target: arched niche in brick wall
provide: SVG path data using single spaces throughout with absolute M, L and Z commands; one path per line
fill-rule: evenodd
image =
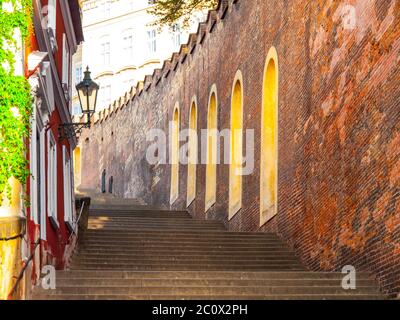
M 261 132 L 261 153 L 260 176 L 260 227 L 277 214 L 278 182 L 278 83 L 279 79 L 278 70 L 278 57 L 276 49 L 273 46 L 269 51 L 266 60 L 264 71 L 262 103 Z
M 243 139 L 243 78 L 240 69 L 236 74 L 232 87 L 231 106 L 231 118 L 230 122 L 231 126 L 230 141 L 230 156 L 229 179 L 229 220 L 241 209 L 242 203 L 242 175 Z
M 189 206 L 195 198 L 196 192 L 196 167 L 198 156 L 198 149 L 197 126 L 197 99 L 195 95 L 191 100 L 189 119 L 189 132 L 188 155 L 188 161 L 187 184 L 187 206 Z
M 216 188 L 217 162 L 217 158 L 218 118 L 218 102 L 217 89 L 215 83 L 211 88 L 209 99 L 208 107 L 207 124 L 207 148 L 206 181 L 205 204 L 205 212 L 207 212 L 212 206 L 216 201 Z
M 170 151 L 171 150 L 170 158 L 171 168 L 171 175 L 170 198 L 170 204 L 172 204 L 178 199 L 179 193 L 179 134 L 180 126 L 179 122 L 180 116 L 179 105 L 177 102 L 174 109 L 171 125 L 171 129 L 170 131 L 171 137 L 170 141 L 171 145 Z

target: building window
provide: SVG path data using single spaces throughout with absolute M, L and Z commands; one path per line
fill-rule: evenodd
M 187 185 L 187 206 L 189 206 L 195 198 L 196 192 L 196 167 L 198 155 L 198 150 L 197 127 L 197 105 L 195 96 L 192 100 L 190 111 L 189 120 L 189 133 L 188 156 L 188 162 Z
M 100 99 L 100 108 L 104 108 L 111 104 L 111 85 L 102 85 L 100 89 L 101 98 Z
M 56 27 L 56 7 L 57 1 L 55 0 L 48 0 L 47 11 L 47 27 L 53 30 L 53 35 L 55 35 Z
M 69 86 L 69 77 L 70 69 L 69 71 L 70 61 L 70 54 L 69 47 L 66 35 L 64 32 L 63 37 L 63 46 L 62 65 L 62 81 L 66 86 L 65 90 L 67 90 Z
M 71 162 L 70 157 L 64 144 L 62 148 L 63 152 L 63 170 L 64 192 L 64 221 L 69 223 L 71 227 L 73 223 L 72 214 L 72 183 L 71 178 L 72 180 Z
M 38 144 L 37 155 L 39 160 L 38 163 L 40 166 L 40 172 L 38 177 L 36 177 L 39 189 L 39 213 L 40 219 L 39 217 L 40 227 L 40 238 L 46 240 L 47 236 L 46 227 L 47 218 L 46 211 L 46 166 L 45 168 L 46 156 L 45 154 L 46 150 L 46 133 L 44 128 L 39 134 L 39 139 Z
M 231 103 L 231 122 L 230 145 L 230 157 L 229 180 L 229 220 L 240 210 L 242 203 L 242 175 L 241 177 L 242 169 L 242 140 L 243 132 L 242 128 L 243 114 L 243 98 L 242 79 L 241 72 L 238 71 L 233 84 Z
M 57 211 L 57 146 L 53 135 L 50 130 L 48 132 L 48 168 L 47 183 L 48 205 L 48 214 L 51 219 L 52 223 L 58 226 Z
M 174 24 L 172 27 L 172 40 L 174 48 L 174 50 L 175 50 L 180 47 L 181 43 L 181 29 L 179 24 Z
M 103 65 L 108 66 L 110 65 L 110 43 L 109 41 L 105 41 L 101 43 L 100 52 L 101 57 L 101 61 Z
M 73 105 L 72 110 L 72 114 L 74 115 L 78 115 L 82 113 L 80 103 L 77 103 Z
M 123 89 L 124 91 L 122 92 L 129 92 L 134 85 L 135 84 L 135 80 L 133 79 L 128 79 L 123 82 Z
M 217 113 L 217 90 L 215 84 L 211 90 L 209 101 L 207 121 L 207 151 L 206 176 L 205 209 L 205 213 L 216 201 L 216 189 L 217 161 L 217 140 L 218 136 Z
M 51 71 L 50 62 L 46 61 L 42 62 L 43 68 L 42 75 L 44 72 L 45 76 L 45 80 L 44 89 L 47 95 L 48 105 L 50 113 L 54 111 L 55 107 L 55 102 L 53 86 L 52 72 Z
M 75 71 L 75 83 L 77 84 L 81 82 L 83 78 L 82 66 L 80 65 L 78 66 L 76 66 Z
M 56 7 L 57 1 L 55 0 L 48 0 L 48 5 L 43 9 L 45 10 L 47 9 L 47 20 L 47 29 L 49 37 L 51 49 L 53 53 L 55 51 L 57 47 L 56 30 Z M 46 11 L 43 12 L 46 13 Z
M 157 51 L 157 33 L 155 29 L 153 30 L 147 31 L 148 43 L 148 49 L 149 53 L 156 53 Z
M 45 130 L 40 131 L 37 125 L 37 115 L 38 111 L 36 109 L 32 116 L 31 125 L 32 129 L 30 143 L 30 162 L 29 160 L 31 174 L 30 183 L 31 219 L 38 225 L 40 225 L 40 239 L 46 239 L 46 231 L 45 226 L 47 218 L 44 213 L 46 212 L 45 205 L 46 196 L 45 193 L 46 182 L 45 161 Z
M 37 196 L 40 194 L 40 159 L 39 161 L 36 159 L 40 158 L 40 141 L 38 141 L 38 136 L 39 136 L 36 123 L 36 113 L 35 111 L 31 118 L 31 127 L 32 127 L 30 143 L 30 162 L 29 160 L 31 174 L 30 179 L 30 186 L 31 214 L 31 218 L 36 224 L 40 224 L 39 214 L 39 210 L 40 204 L 38 200 L 41 197 Z
M 111 13 L 111 2 L 110 0 L 106 0 L 100 4 L 100 6 L 103 18 L 106 19 L 110 17 Z
M 177 199 L 179 195 L 179 106 L 177 102 L 174 110 L 172 122 L 171 139 L 170 144 L 171 142 L 171 152 L 170 156 L 171 168 L 171 180 L 170 199 L 170 203 L 173 204 Z
M 133 36 L 132 34 L 128 34 L 123 37 L 123 48 L 125 56 L 125 58 L 130 59 L 134 58 L 133 57 Z
M 277 54 L 275 48 L 271 48 L 267 57 L 264 71 L 263 90 L 261 128 L 261 144 L 260 187 L 260 224 L 261 226 L 277 214 L 277 193 L 278 171 L 278 82 L 278 71 Z

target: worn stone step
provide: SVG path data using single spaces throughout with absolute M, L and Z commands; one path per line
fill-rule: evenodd
M 167 215 L 163 214 L 159 215 L 139 214 L 120 214 L 98 215 L 94 215 L 90 214 L 88 219 L 94 220 L 117 219 L 128 220 L 137 219 L 140 221 L 147 221 L 151 219 L 155 221 L 165 222 L 166 221 L 181 221 L 185 222 L 190 221 L 207 221 L 205 220 L 193 219 L 189 214 L 173 215 Z M 207 220 L 212 222 L 218 222 L 220 221 L 214 220 Z
M 222 237 L 218 238 L 212 238 L 180 237 L 176 238 L 172 237 L 167 237 L 163 238 L 157 237 L 152 238 L 150 237 L 113 237 L 91 236 L 85 236 L 82 238 L 83 242 L 92 243 L 134 243 L 163 243 L 167 244 L 176 243 L 185 243 L 202 244 L 206 243 L 217 244 L 223 244 L 227 243 L 236 244 L 242 243 L 249 244 L 253 243 L 258 245 L 258 243 L 267 245 L 270 244 L 279 244 L 284 245 L 282 242 L 276 239 L 266 238 L 259 238 L 249 239 L 245 238 L 241 239 L 233 238 L 229 237 L 229 238 Z
M 116 243 L 122 243 L 126 242 L 133 243 L 139 243 L 144 242 L 151 243 L 163 243 L 167 244 L 176 243 L 202 244 L 206 243 L 217 244 L 221 243 L 222 244 L 228 243 L 235 244 L 245 243 L 248 244 L 283 244 L 282 241 L 276 240 L 278 239 L 262 238 L 249 239 L 233 238 L 232 237 L 226 238 L 222 237 L 217 239 L 213 238 L 201 237 L 187 237 L 177 238 L 169 237 L 163 238 L 153 237 L 112 237 L 90 236 L 86 236 L 82 239 L 86 242 L 95 243 L 105 243 L 109 242 Z
M 161 244 L 165 246 L 169 246 L 172 248 L 175 244 L 179 243 L 179 245 L 194 245 L 192 246 L 211 245 L 213 246 L 218 245 L 227 245 L 231 246 L 248 244 L 251 245 L 263 245 L 267 247 L 270 245 L 282 245 L 281 241 L 266 239 L 259 239 L 255 240 L 249 239 L 221 239 L 217 240 L 209 239 L 186 239 L 184 238 L 179 240 L 169 239 L 152 239 L 138 238 L 134 239 L 126 238 L 116 239 L 112 238 L 110 239 L 104 238 L 98 237 L 100 238 L 84 238 L 83 242 L 87 245 L 95 244 L 105 244 L 109 243 L 118 244 L 129 244 L 133 246 L 139 246 L 143 244 Z
M 183 278 L 198 279 L 265 279 L 336 279 L 341 281 L 345 275 L 339 272 L 322 272 L 300 271 L 259 271 L 255 272 L 249 271 L 210 271 L 127 271 L 100 270 L 94 273 L 92 271 L 75 269 L 77 270 L 60 270 L 56 272 L 57 279 L 73 278 L 77 278 L 81 279 L 86 278 L 110 278 L 133 279 L 140 279 L 144 278 L 149 279 L 179 279 Z M 357 272 L 357 279 L 366 279 L 375 281 L 371 273 L 367 272 Z
M 211 286 L 215 287 L 220 286 L 224 287 L 231 286 L 235 287 L 242 286 L 320 286 L 334 286 L 341 287 L 342 279 L 282 279 L 278 278 L 274 279 L 254 279 L 250 280 L 244 279 L 191 279 L 187 278 L 175 279 L 156 278 L 126 279 L 104 278 L 57 278 L 56 285 L 58 289 L 67 286 L 88 286 L 92 287 L 99 286 L 117 286 L 122 287 L 124 286 L 145 287 L 149 286 L 154 287 L 169 287 L 176 286 L 180 287 L 187 286 L 193 287 L 204 286 Z M 356 284 L 363 287 L 372 286 L 376 286 L 375 281 L 370 279 L 359 279 Z
M 150 295 L 146 294 L 142 295 L 138 294 L 134 295 L 118 294 L 105 295 L 99 294 L 92 295 L 84 294 L 73 294 L 67 295 L 63 294 L 41 295 L 37 295 L 34 299 L 41 300 L 170 300 L 168 301 L 177 300 L 197 300 L 201 301 L 226 300 L 234 301 L 235 300 L 383 300 L 384 296 L 377 294 L 360 294 L 354 293 L 350 295 L 348 294 L 286 294 L 276 295 L 278 294 L 270 295 L 263 294 L 255 295 L 223 295 L 225 294 L 217 295 L 168 295 Z
M 141 216 L 164 217 L 190 217 L 190 214 L 186 211 L 179 211 L 157 210 L 142 210 L 124 209 L 120 208 L 120 209 L 109 207 L 108 208 L 98 209 L 89 209 L 89 216 L 136 216 L 140 217 Z
M 93 232 L 93 230 L 89 230 L 92 232 L 84 234 L 84 239 L 110 239 L 114 240 L 123 239 L 133 239 L 131 240 L 139 239 L 170 240 L 179 241 L 183 239 L 194 240 L 198 241 L 200 239 L 215 240 L 215 241 L 228 239 L 233 240 L 239 240 L 254 241 L 261 240 L 276 241 L 281 242 L 280 238 L 268 237 L 270 236 L 248 235 L 240 235 L 236 236 L 228 234 L 209 234 L 207 233 L 191 235 L 189 234 L 148 234 L 139 232 L 130 234 L 116 233 L 112 233 L 106 234 Z
M 90 208 L 89 212 L 96 212 L 112 210 L 112 212 L 118 213 L 121 212 L 131 212 L 135 213 L 150 212 L 168 214 L 178 214 L 183 213 L 188 214 L 188 210 L 170 210 L 162 208 L 153 208 L 150 206 L 144 205 L 140 208 L 133 208 L 129 205 L 125 205 L 125 206 L 120 204 L 116 205 L 109 204 L 99 205 L 93 204 Z
M 96 230 L 101 229 L 116 230 L 114 231 L 123 230 L 139 230 L 137 231 L 146 230 L 158 230 L 159 228 L 160 227 L 148 225 L 150 226 L 138 226 L 116 225 L 109 225 L 93 224 L 89 224 L 88 229 Z M 198 230 L 205 231 L 205 232 L 218 230 L 225 231 L 224 227 L 220 226 L 216 226 L 198 227 L 193 226 L 191 227 L 185 227 L 185 230 Z M 179 231 L 179 227 L 175 226 L 165 226 L 164 225 L 163 230 L 168 230 L 172 232 Z
M 136 257 L 128 256 L 129 257 L 101 256 L 97 255 L 91 256 L 78 255 L 73 259 L 72 264 L 75 265 L 90 263 L 97 263 L 100 265 L 106 265 L 116 263 L 130 263 L 138 265 L 140 264 L 163 263 L 169 262 L 174 263 L 197 264 L 197 263 L 216 264 L 234 263 L 236 265 L 248 263 L 248 264 L 281 263 L 287 264 L 290 263 L 299 264 L 298 260 L 294 257 L 289 255 L 283 256 L 264 256 L 258 255 L 249 257 L 233 256 L 211 256 L 207 255 L 187 256 L 175 256 L 171 255 L 159 256 L 154 255 L 150 256 L 140 256 Z
M 239 248 L 225 247 L 221 248 L 215 247 L 198 247 L 194 248 L 180 247 L 179 246 L 172 248 L 148 246 L 133 246 L 129 249 L 114 247 L 101 247 L 97 248 L 87 247 L 81 247 L 77 252 L 76 257 L 91 256 L 108 257 L 113 258 L 134 257 L 147 256 L 145 257 L 160 256 L 179 256 L 196 257 L 200 256 L 223 257 L 243 257 L 247 258 L 251 256 L 277 257 L 284 256 L 296 257 L 291 250 L 283 248 L 276 248 L 270 249 L 262 247 L 250 249 L 247 252 L 245 248 Z
M 216 250 L 212 252 L 206 250 L 194 252 L 195 251 L 180 251 L 176 250 L 172 251 L 157 251 L 139 250 L 128 252 L 122 250 L 118 252 L 110 250 L 106 252 L 97 250 L 96 251 L 90 250 L 81 250 L 73 259 L 79 259 L 83 257 L 89 257 L 87 258 L 95 257 L 101 259 L 116 259 L 125 258 L 135 259 L 143 257 L 155 257 L 153 256 L 162 257 L 185 257 L 185 259 L 192 259 L 201 256 L 214 258 L 218 257 L 222 258 L 229 257 L 240 257 L 243 259 L 248 259 L 252 257 L 262 257 L 272 259 L 282 257 L 287 257 L 296 258 L 290 251 L 278 251 L 274 252 L 266 251 L 242 251 L 238 252 L 226 251 L 221 252 Z
M 121 238 L 125 237 L 132 238 L 151 238 L 171 239 L 169 238 L 178 239 L 182 238 L 209 239 L 218 239 L 222 238 L 231 239 L 249 239 L 253 240 L 262 239 L 266 239 L 279 241 L 283 241 L 276 236 L 272 236 L 260 234 L 238 234 L 228 233 L 225 231 L 221 232 L 220 230 L 211 230 L 207 232 L 200 230 L 189 230 L 185 232 L 169 232 L 169 229 L 162 232 L 155 230 L 113 230 L 101 229 L 95 230 L 89 229 L 85 234 L 86 237 L 100 237 L 105 238 L 110 237 Z
M 150 264 L 137 264 L 133 265 L 129 264 L 119 264 L 117 263 L 104 265 L 100 265 L 97 263 L 87 263 L 83 264 L 72 264 L 71 268 L 86 270 L 110 270 L 118 270 L 122 271 L 126 270 L 149 271 L 184 271 L 189 270 L 194 271 L 196 270 L 201 271 L 205 270 L 212 271 L 227 271 L 231 270 L 242 271 L 282 271 L 287 270 L 296 271 L 304 270 L 303 266 L 295 264 L 254 264 L 240 265 L 238 266 L 230 264 L 223 265 L 219 264 L 199 264 L 201 263 L 191 264 L 175 263 L 159 264 L 152 263 Z
M 180 243 L 173 246 L 160 243 L 151 243 L 145 242 L 138 244 L 134 246 L 130 242 L 126 243 L 103 243 L 105 244 L 84 243 L 80 246 L 80 250 L 92 249 L 97 250 L 105 251 L 110 250 L 149 250 L 153 251 L 166 252 L 171 249 L 172 250 L 208 250 L 212 251 L 219 250 L 230 250 L 241 251 L 246 250 L 246 247 L 249 251 L 256 250 L 263 250 L 266 252 L 273 252 L 277 251 L 288 250 L 289 249 L 282 244 L 253 244 L 246 246 L 246 244 L 238 244 L 232 245 L 231 243 L 223 244 L 213 244 L 209 243 L 203 244 L 195 244 L 197 245 Z
M 117 217 L 109 216 L 99 216 L 97 217 L 89 217 L 89 221 L 93 221 L 124 222 L 147 223 L 189 223 L 206 225 L 211 224 L 222 224 L 221 222 L 214 220 L 206 220 L 194 219 L 189 216 L 184 218 L 168 217 L 157 218 L 151 217 L 141 217 L 121 216 Z
M 123 230 L 119 231 L 107 230 L 87 230 L 84 234 L 91 235 L 101 235 L 108 236 L 106 235 L 137 236 L 151 236 L 149 237 L 158 236 L 191 236 L 195 237 L 204 236 L 216 237 L 221 236 L 227 237 L 242 238 L 248 238 L 246 237 L 255 238 L 265 238 L 280 239 L 277 235 L 272 233 L 254 232 L 239 232 L 225 231 L 222 233 L 219 231 L 212 231 L 205 233 L 202 231 L 189 231 L 181 230 L 174 232 L 165 231 L 161 229 L 156 231 L 147 230 L 143 231 L 131 230 Z
M 138 227 L 154 227 L 159 229 L 157 230 L 163 229 L 166 227 L 174 227 L 178 230 L 184 230 L 187 228 L 197 228 L 204 229 L 216 227 L 220 227 L 225 228 L 223 224 L 219 223 L 209 223 L 205 224 L 192 221 L 171 222 L 167 221 L 163 222 L 155 221 L 151 221 L 147 222 L 143 221 L 132 221 L 110 220 L 89 220 L 89 225 L 112 226 Z
M 287 245 L 282 242 L 276 234 L 257 232 L 228 232 L 220 221 L 208 221 L 192 219 L 187 211 L 167 211 L 124 206 L 104 205 L 95 210 L 90 211 L 89 228 L 85 233 L 68 271 L 57 271 L 57 290 L 49 292 L 42 289 L 35 289 L 36 297 L 50 299 L 199 299 L 203 300 L 222 299 L 362 299 L 381 299 L 375 279 L 368 272 L 357 272 L 357 290 L 344 290 L 341 286 L 344 275 L 339 272 L 332 273 L 307 271 Z
M 72 260 L 72 265 L 79 265 L 95 263 L 99 265 L 128 264 L 140 265 L 143 264 L 164 264 L 168 263 L 173 264 L 184 264 L 188 265 L 205 264 L 209 265 L 222 264 L 220 265 L 233 263 L 237 266 L 242 265 L 259 265 L 280 264 L 284 265 L 291 264 L 299 264 L 298 260 L 293 256 L 289 256 L 270 258 L 256 256 L 250 260 L 239 256 L 231 256 L 221 257 L 217 256 L 213 257 L 199 255 L 194 258 L 190 257 L 189 259 L 184 256 L 162 256 L 160 257 L 156 256 L 136 258 L 120 258 L 116 259 L 112 257 L 108 258 L 96 257 L 97 256 L 91 257 L 78 256 Z
M 151 226 L 158 227 L 160 231 L 164 227 L 169 227 L 174 226 L 181 227 L 183 231 L 187 227 L 200 227 L 204 228 L 209 227 L 224 227 L 222 223 L 215 222 L 203 223 L 200 221 L 195 221 L 191 220 L 185 221 L 172 221 L 165 219 L 165 221 L 154 221 L 150 218 L 149 221 L 138 221 L 134 219 L 130 220 L 126 220 L 116 219 L 105 220 L 89 219 L 89 225 L 116 225 L 135 226 L 133 227 L 140 226 Z
M 234 247 L 221 249 L 222 248 L 188 248 L 190 249 L 182 248 L 170 248 L 167 250 L 156 250 L 150 249 L 143 250 L 143 248 L 114 248 L 98 249 L 90 247 L 85 248 L 81 246 L 78 251 L 78 255 L 90 255 L 94 254 L 109 255 L 144 255 L 142 254 L 151 255 L 175 255 L 173 254 L 184 255 L 188 254 L 191 255 L 202 255 L 206 254 L 215 255 L 239 255 L 251 255 L 255 254 L 272 255 L 283 255 L 287 254 L 294 255 L 289 249 L 279 248 L 275 250 L 266 250 L 263 248 L 258 248 L 250 250 L 243 249 L 239 249 Z
M 261 294 L 265 295 L 278 294 L 335 294 L 350 295 L 355 293 L 374 294 L 378 294 L 376 288 L 371 286 L 359 286 L 354 290 L 346 290 L 339 286 L 239 286 L 235 287 L 229 286 L 196 286 L 175 286 L 169 287 L 151 286 L 147 287 L 139 286 L 79 286 L 66 286 L 53 290 L 46 290 L 53 294 L 113 294 L 117 289 L 119 294 L 155 294 L 160 295 L 164 294 L 181 295 L 219 295 L 223 294 L 228 295 L 246 295 Z

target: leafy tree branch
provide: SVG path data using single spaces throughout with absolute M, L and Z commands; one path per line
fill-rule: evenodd
M 187 27 L 189 25 L 190 19 L 193 13 L 197 11 L 208 9 L 213 9 L 218 5 L 218 0 L 158 0 L 155 5 L 148 9 L 148 12 L 156 17 L 156 20 L 154 24 L 160 27 L 167 26 L 172 26 L 179 21 L 182 21 L 183 26 Z

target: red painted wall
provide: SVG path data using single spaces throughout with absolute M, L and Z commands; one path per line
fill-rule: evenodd
M 70 235 L 64 220 L 64 191 L 62 146 L 65 145 L 68 153 L 70 149 L 70 143 L 66 140 L 59 141 L 58 136 L 58 127 L 61 123 L 61 119 L 58 110 L 59 106 L 55 106 L 54 110 L 50 117 L 49 123 L 45 130 L 51 130 L 57 144 L 57 216 L 59 224 L 59 229 L 53 227 L 48 217 L 47 206 L 48 201 L 47 196 L 48 189 L 47 184 L 48 153 L 47 146 L 47 133 L 45 141 L 45 173 L 43 183 L 46 183 L 45 195 L 46 201 L 44 210 L 42 214 L 46 213 L 46 241 L 42 241 L 41 246 L 41 260 L 42 264 L 53 264 L 59 269 L 64 267 L 65 262 L 63 258 L 65 247 Z M 66 33 L 66 30 L 61 11 L 60 1 L 57 1 L 56 10 L 56 38 L 58 50 L 54 54 L 54 58 L 60 83 L 62 78 L 62 52 L 63 54 L 62 42 L 63 34 Z M 28 223 L 27 228 L 28 236 L 32 245 L 31 249 L 33 249 L 33 243 L 39 234 L 40 226 L 35 224 L 31 218 L 31 210 L 27 207 L 27 213 Z M 25 62 L 30 52 L 39 50 L 35 34 L 33 34 L 30 39 L 29 43 L 26 47 L 26 51 Z M 30 195 L 30 181 L 27 182 L 27 194 Z M 41 1 L 43 7 L 47 5 L 48 1 Z M 39 267 L 34 265 L 34 270 Z M 56 90 L 56 84 L 54 84 L 54 90 Z M 31 157 L 28 151 L 28 159 Z M 33 281 L 35 277 L 33 272 Z M 28 140 L 27 145 L 30 145 Z
M 59 224 L 59 229 L 55 228 L 50 221 L 50 219 L 47 219 L 46 229 L 47 233 L 47 238 L 46 255 L 47 263 L 55 264 L 57 268 L 63 268 L 64 264 L 63 257 L 65 246 L 70 234 L 65 224 L 64 217 L 64 188 L 63 166 L 62 147 L 64 144 L 69 151 L 70 146 L 67 140 L 58 141 L 58 127 L 61 122 L 60 116 L 56 110 L 50 117 L 49 128 L 57 142 L 57 188 L 58 186 L 57 195 L 57 217 Z M 46 182 L 47 180 L 47 174 L 48 160 L 46 157 Z M 46 194 L 48 191 L 48 187 L 46 184 Z M 46 148 L 48 142 L 46 137 Z M 46 197 L 46 206 L 48 200 Z

